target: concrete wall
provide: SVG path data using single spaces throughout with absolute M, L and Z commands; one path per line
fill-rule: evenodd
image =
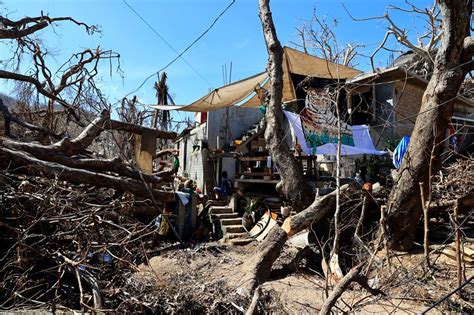
M 411 135 L 417 115 L 421 106 L 421 102 L 424 91 L 424 87 L 409 82 L 405 83 L 401 81 L 384 84 L 377 84 L 375 87 L 375 116 L 371 123 L 371 135 L 375 145 L 378 149 L 382 149 L 387 146 L 388 142 L 401 139 L 404 135 Z M 393 125 L 388 124 L 390 121 Z
M 218 135 L 220 139 L 219 146 L 222 148 L 225 144 L 237 139 L 242 133 L 253 125 L 258 123 L 262 119 L 263 113 L 257 108 L 243 108 L 233 106 L 213 111 L 208 113 L 208 128 L 207 132 L 208 138 L 209 148 L 212 149 L 216 148 Z M 228 130 L 226 133 L 226 126 L 228 126 Z
M 217 144 L 217 137 L 220 136 L 219 144 L 220 148 L 236 139 L 245 131 L 260 121 L 263 115 L 259 109 L 233 107 L 229 107 L 213 111 L 208 113 L 207 122 L 193 129 L 190 134 L 182 138 L 178 143 L 180 164 L 179 175 L 187 177 L 195 181 L 198 187 L 207 192 L 205 185 L 212 186 L 218 185 L 214 177 L 213 165 L 207 161 L 208 150 L 202 148 L 203 142 L 207 142 L 209 149 L 215 149 Z M 235 175 L 235 158 L 225 158 L 222 160 L 221 171 L 227 171 L 230 179 L 234 179 Z M 200 150 L 193 152 L 193 145 L 200 145 Z M 228 130 L 226 133 L 226 126 L 228 126 Z
M 196 182 L 197 186 L 202 189 L 204 188 L 204 164 L 206 163 L 207 153 L 202 147 L 203 141 L 206 141 L 206 124 L 202 124 L 191 131 L 191 133 L 182 138 L 179 142 L 179 153 L 180 167 L 178 171 L 178 174 L 189 178 Z M 194 150 L 193 146 L 198 145 L 200 149 Z

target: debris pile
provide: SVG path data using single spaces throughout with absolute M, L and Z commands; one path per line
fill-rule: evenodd
M 457 159 L 455 162 L 442 168 L 440 172 L 435 176 L 433 186 L 433 196 L 440 204 L 468 196 L 474 194 L 474 159 Z
M 148 224 L 142 223 L 130 214 L 137 202 L 133 198 L 125 198 L 111 189 L 99 189 L 86 185 L 73 185 L 65 181 L 29 176 L 17 175 L 7 170 L 0 173 L 1 198 L 0 203 L 0 225 L 2 231 L 0 241 L 0 257 L 2 268 L 0 272 L 0 298 L 3 302 L 2 309 L 38 308 L 101 309 L 109 309 L 125 311 L 133 304 L 139 305 L 140 297 L 125 291 L 125 284 L 132 273 L 138 270 L 138 265 L 168 245 L 159 239 L 158 230 L 153 221 Z

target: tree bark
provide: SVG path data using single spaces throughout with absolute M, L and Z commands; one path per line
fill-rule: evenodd
M 420 198 L 419 182 L 427 182 L 430 162 L 431 144 L 441 144 L 445 137 L 447 128 L 453 112 L 453 104 L 465 75 L 472 65 L 472 46 L 469 39 L 472 8 L 472 0 L 439 0 L 443 17 L 442 24 L 444 35 L 435 60 L 434 71 L 422 99 L 420 112 L 417 118 L 408 149 L 405 155 L 400 171 L 399 179 L 392 189 L 388 204 L 389 210 L 387 220 L 388 244 L 391 249 L 400 250 L 408 250 L 412 247 L 416 229 L 421 217 L 422 209 Z M 437 145 L 434 152 L 434 156 L 439 157 L 443 145 Z M 437 158 L 433 166 L 434 173 L 439 169 L 439 161 Z
M 259 0 L 259 14 L 269 57 L 267 69 L 269 73 L 269 89 L 267 97 L 266 123 L 265 138 L 267 148 L 280 173 L 281 181 L 277 184 L 277 189 L 290 203 L 297 211 L 306 208 L 313 200 L 313 194 L 304 178 L 302 168 L 292 153 L 285 139 L 283 112 L 281 107 L 282 101 L 283 77 L 283 50 L 277 37 L 272 18 L 272 14 L 269 7 L 269 0 Z

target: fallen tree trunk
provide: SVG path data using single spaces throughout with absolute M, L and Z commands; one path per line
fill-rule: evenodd
M 73 168 L 56 163 L 44 161 L 31 156 L 24 152 L 15 150 L 0 146 L 0 153 L 3 157 L 0 160 L 3 168 L 14 166 L 19 170 L 24 171 L 31 175 L 44 176 L 44 177 L 67 181 L 76 184 L 86 184 L 98 187 L 105 187 L 114 189 L 123 192 L 129 192 L 135 195 L 146 198 L 150 198 L 150 190 L 154 198 L 162 202 L 170 202 L 174 201 L 174 193 L 152 189 L 148 190 L 144 182 L 136 180 L 123 178 L 115 176 L 79 169 Z
M 155 175 L 146 174 L 134 169 L 133 168 L 122 163 L 122 160 L 118 158 L 114 159 L 99 159 L 76 157 L 69 157 L 61 152 L 57 152 L 57 148 L 34 143 L 28 143 L 20 142 L 4 138 L 0 138 L 0 144 L 7 148 L 18 151 L 22 151 L 32 155 L 40 160 L 48 162 L 54 162 L 68 167 L 87 170 L 97 172 L 110 172 L 136 180 L 142 180 L 156 185 L 171 181 L 171 178 L 165 173 L 163 178 Z M 68 151 L 70 154 L 71 150 Z
M 127 123 L 115 120 L 107 120 L 104 128 L 120 131 L 124 131 L 136 134 L 142 134 L 145 132 L 147 132 L 154 135 L 158 138 L 163 139 L 173 140 L 177 138 L 177 133 L 173 132 L 164 131 L 156 129 L 146 127 L 139 125 Z
M 51 146 L 51 148 L 62 152 L 68 155 L 73 155 L 81 153 L 92 144 L 92 143 L 103 131 L 108 129 L 128 132 L 136 134 L 141 134 L 146 131 L 154 135 L 158 138 L 165 139 L 175 139 L 178 135 L 174 132 L 168 132 L 149 128 L 138 125 L 122 122 L 110 119 L 110 113 L 105 110 L 97 117 L 82 131 L 80 135 L 73 139 L 65 138 Z
M 315 200 L 308 208 L 292 217 L 286 219 L 281 227 L 277 226 L 272 228 L 264 240 L 247 262 L 243 265 L 242 270 L 244 274 L 241 284 L 245 295 L 250 297 L 255 289 L 262 283 L 268 279 L 270 275 L 272 266 L 275 261 L 279 256 L 283 247 L 289 236 L 293 235 L 317 223 L 323 218 L 335 210 L 335 205 L 336 191 Z M 355 192 L 355 187 L 347 184 L 341 187 L 341 197 L 350 195 L 350 192 Z

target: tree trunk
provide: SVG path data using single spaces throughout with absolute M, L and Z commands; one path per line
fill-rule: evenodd
M 267 99 L 265 142 L 272 158 L 278 168 L 281 179 L 277 186 L 277 190 L 284 196 L 297 211 L 305 208 L 313 201 L 313 194 L 304 178 L 302 168 L 292 153 L 286 141 L 285 133 L 283 129 L 284 122 L 283 113 L 281 106 L 282 100 L 283 78 L 283 50 L 276 34 L 269 5 L 270 0 L 259 0 L 259 14 L 269 57 L 267 69 L 270 78 Z
M 0 138 L 0 143 L 2 146 L 13 150 L 25 152 L 33 156 L 42 161 L 58 163 L 69 167 L 97 172 L 103 172 L 116 173 L 117 175 L 127 177 L 139 181 L 143 180 L 158 186 L 166 182 L 171 182 L 170 176 L 162 178 L 154 174 L 149 174 L 143 173 L 125 164 L 123 164 L 121 158 L 109 159 L 98 159 L 83 157 L 69 157 L 61 152 L 57 152 L 49 146 L 33 143 L 27 143 L 15 141 L 5 138 Z
M 453 112 L 453 104 L 465 75 L 472 68 L 472 41 L 469 37 L 472 6 L 471 0 L 439 0 L 443 17 L 442 22 L 444 35 L 435 60 L 434 71 L 422 99 L 422 103 L 411 138 L 409 146 L 400 169 L 400 176 L 390 195 L 388 206 L 389 210 L 387 219 L 388 237 L 387 241 L 390 248 L 398 250 L 409 250 L 412 246 L 417 226 L 422 214 L 422 208 L 419 196 L 420 194 L 419 182 L 427 182 L 430 160 L 431 146 L 435 144 L 434 156 L 439 157 L 443 145 L 435 145 L 442 143 L 445 138 L 447 128 Z M 435 172 L 440 168 L 438 157 L 432 167 Z

